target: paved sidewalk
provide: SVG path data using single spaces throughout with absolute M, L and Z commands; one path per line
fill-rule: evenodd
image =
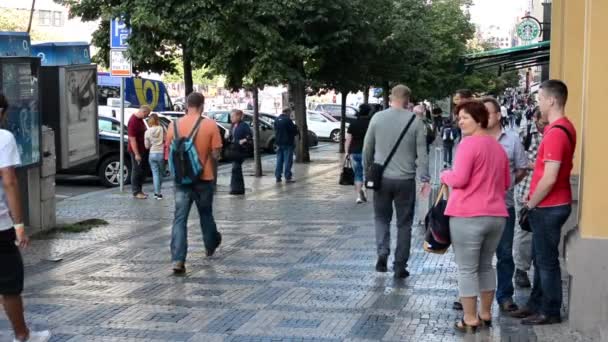
M 341 167 L 335 145 L 312 152 L 313 163 L 306 165 L 294 165 L 296 184 L 275 184 L 271 158 L 265 160 L 266 176 L 260 180 L 246 175 L 247 196 L 234 197 L 227 195 L 228 171 L 220 169 L 219 190 L 214 205 L 216 219 L 224 237 L 223 244 L 214 257 L 206 259 L 195 213 L 191 217 L 187 276 L 174 278 L 170 271 L 169 245 L 173 206 L 171 184 L 165 184 L 165 200 L 133 201 L 129 195 L 112 190 L 67 199 L 58 205 L 59 219 L 65 221 L 102 218 L 112 224 L 81 234 L 64 234 L 53 240 L 36 241 L 26 255 L 26 296 L 28 320 L 37 328 L 50 328 L 54 334 L 52 341 L 420 341 L 462 341 L 453 331 L 452 325 L 460 316 L 450 308 L 457 293 L 456 267 L 451 253 L 441 256 L 426 254 L 421 247 L 421 230 L 415 230 L 410 263 L 411 277 L 402 281 L 394 280 L 391 273 L 381 274 L 374 272 L 375 252 L 371 204 L 355 205 L 352 188 L 339 186 L 337 182 Z M 523 327 L 515 320 L 496 315 L 494 328 L 471 337 L 466 341 L 588 341 L 577 334 L 569 331 L 566 324 L 540 328 Z M 0 341 L 10 340 L 9 325 L 0 313 Z M 519 291 L 517 299 L 521 302 L 528 293 Z

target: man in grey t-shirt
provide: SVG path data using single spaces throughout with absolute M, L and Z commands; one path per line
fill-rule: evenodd
M 515 266 L 513 256 L 513 247 L 515 223 L 516 217 L 514 195 L 514 187 L 526 177 L 528 166 L 528 159 L 523 146 L 516 131 L 501 127 L 501 114 L 500 107 L 497 101 L 490 97 L 482 99 L 489 113 L 488 132 L 491 136 L 495 136 L 497 140 L 504 148 L 509 160 L 511 178 L 510 182 L 511 186 L 506 194 L 506 204 L 509 214 L 502 236 L 496 251 L 497 261 L 497 282 L 496 299 L 499 305 L 500 310 L 504 312 L 512 312 L 518 309 L 517 305 L 513 302 L 514 288 L 512 279 L 515 271 Z
M 374 193 L 374 205 L 376 238 L 378 258 L 375 271 L 382 272 L 387 272 L 387 262 L 390 251 L 390 226 L 393 214 L 393 204 L 395 207 L 397 222 L 397 241 L 394 264 L 395 277 L 402 278 L 408 277 L 407 264 L 410 254 L 411 234 L 416 194 L 416 176 L 424 185 L 423 191 L 427 191 L 429 186 L 428 157 L 426 146 L 426 130 L 422 119 L 416 118 L 400 143 L 394 155 L 383 172 L 382 188 Z M 397 141 L 401 133 L 409 121 L 415 114 L 405 109 L 408 104 L 411 92 L 409 88 L 403 85 L 396 85 L 391 92 L 391 107 L 374 115 L 370 123 L 364 142 L 363 154 L 364 164 L 368 168 L 374 163 L 383 164 Z

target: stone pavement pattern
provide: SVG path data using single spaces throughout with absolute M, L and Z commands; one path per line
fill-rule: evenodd
M 410 265 L 411 277 L 405 280 L 394 280 L 391 273 L 381 274 L 374 272 L 375 252 L 371 204 L 355 205 L 351 188 L 336 185 L 341 166 L 334 147 L 312 153 L 313 164 L 295 166 L 296 184 L 274 184 L 270 159 L 265 162 L 266 176 L 262 180 L 245 177 L 249 192 L 245 198 L 231 197 L 225 192 L 228 179 L 224 171 L 220 171 L 219 188 L 215 203 L 215 215 L 224 237 L 223 244 L 214 257 L 206 258 L 195 213 L 190 218 L 188 272 L 184 277 L 171 276 L 169 246 L 174 199 L 167 184 L 165 201 L 136 201 L 113 190 L 62 201 L 57 209 L 61 219 L 66 221 L 96 217 L 108 220 L 112 225 L 80 234 L 63 234 L 55 240 L 36 241 L 25 257 L 27 318 L 37 328 L 51 328 L 54 341 L 396 341 L 461 341 L 451 327 L 460 315 L 450 308 L 457 293 L 456 267 L 451 253 L 441 256 L 426 254 L 421 247 L 421 229 L 415 229 Z M 471 337 L 466 341 L 587 341 L 582 337 L 568 330 L 566 324 L 541 328 L 522 327 L 516 320 L 495 315 L 496 327 Z M 9 324 L 0 313 L 0 341 L 10 340 Z M 520 292 L 517 299 L 521 302 L 528 293 Z

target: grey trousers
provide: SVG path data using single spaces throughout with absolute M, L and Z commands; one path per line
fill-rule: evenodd
M 455 260 L 458 266 L 459 274 L 459 293 L 460 297 L 474 297 L 479 296 L 480 292 L 492 291 L 496 289 L 496 272 L 492 265 L 492 261 L 503 232 L 506 221 L 506 217 L 473 217 L 469 218 L 455 217 L 450 217 L 450 234 L 455 255 Z
M 411 235 L 415 203 L 416 191 L 416 185 L 415 180 L 394 180 L 384 178 L 382 182 L 382 188 L 374 193 L 374 206 L 377 252 L 379 256 L 388 256 L 390 253 L 390 227 L 393 214 L 393 204 L 395 209 L 397 222 L 397 239 L 394 264 L 402 264 L 406 267 L 410 255 Z
M 516 269 L 525 271 L 529 271 L 531 266 L 532 260 L 532 233 L 522 230 L 518 223 L 519 221 L 519 216 L 517 216 L 516 223 L 513 248 L 514 250 L 514 260 Z M 518 199 L 516 202 L 516 214 L 519 215 L 519 210 L 523 207 L 523 203 Z

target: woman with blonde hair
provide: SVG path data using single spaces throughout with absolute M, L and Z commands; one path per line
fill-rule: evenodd
M 154 195 L 155 199 L 160 200 L 163 198 L 161 191 L 162 183 L 162 178 L 164 174 L 164 164 L 165 166 L 164 149 L 165 133 L 164 129 L 160 124 L 159 116 L 155 113 L 151 113 L 149 117 L 148 122 L 149 128 L 145 133 L 144 139 L 145 147 L 150 150 L 149 158 L 149 162 L 152 172 L 154 188 Z

